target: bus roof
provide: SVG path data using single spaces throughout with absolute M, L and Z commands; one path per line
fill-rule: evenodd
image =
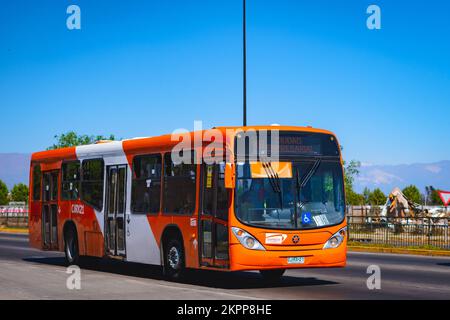
M 50 162 L 66 160 L 75 160 L 81 157 L 106 155 L 121 152 L 128 154 L 134 154 L 142 152 L 155 152 L 168 151 L 180 141 L 172 141 L 172 134 L 167 134 L 163 135 L 150 137 L 141 137 L 128 139 L 124 139 L 120 141 L 103 141 L 88 145 L 63 148 L 32 153 L 31 162 Z M 311 132 L 335 135 L 331 131 L 310 127 L 271 125 L 259 125 L 255 126 L 223 126 L 211 128 L 220 131 L 224 134 L 229 130 L 236 131 L 254 129 L 252 130 L 267 130 L 294 131 Z M 199 131 L 189 131 L 192 140 Z M 200 130 L 202 134 L 208 130 Z

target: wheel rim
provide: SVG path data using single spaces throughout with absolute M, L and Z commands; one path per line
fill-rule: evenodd
M 171 247 L 168 253 L 168 260 L 169 264 L 172 269 L 177 269 L 179 268 L 180 258 L 179 250 L 175 247 Z
M 66 250 L 67 256 L 69 261 L 73 261 L 73 246 L 74 242 L 72 238 L 73 237 L 69 237 L 69 239 L 67 241 Z

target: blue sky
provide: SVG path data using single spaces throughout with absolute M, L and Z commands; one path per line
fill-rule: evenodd
M 0 11 L 0 109 L 2 121 L 0 127 L 0 152 L 31 152 L 43 149 L 52 144 L 54 135 L 71 130 L 88 134 L 114 134 L 118 137 L 146 136 L 172 132 L 176 128 L 192 129 L 194 120 L 202 120 L 205 128 L 220 125 L 240 125 L 242 101 L 241 0 L 102 1 L 3 0 Z M 444 141 L 450 137 L 450 5 L 449 1 L 277 0 L 248 0 L 248 124 L 265 124 L 310 125 L 335 131 L 344 147 L 344 158 L 379 164 L 429 162 L 450 159 L 449 142 Z M 366 9 L 371 3 L 381 6 L 382 30 L 366 29 Z M 81 30 L 68 30 L 66 26 L 66 7 L 75 3 L 81 7 Z

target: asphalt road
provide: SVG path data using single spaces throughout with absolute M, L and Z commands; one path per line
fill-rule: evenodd
M 226 273 L 222 272 L 192 271 L 182 283 L 167 282 L 161 278 L 159 268 L 145 265 L 98 259 L 89 259 L 81 264 L 81 290 L 69 290 L 66 285 L 67 275 L 62 253 L 39 251 L 28 247 L 28 238 L 24 235 L 0 234 L 0 299 L 184 299 L 364 299 L 450 299 L 450 257 L 430 257 L 405 255 L 363 253 L 349 253 L 347 267 L 338 269 L 308 269 L 288 271 L 280 283 L 273 285 L 264 284 L 257 272 Z M 368 277 L 367 271 L 368 265 L 379 265 L 381 272 L 381 289 L 368 290 L 366 282 Z

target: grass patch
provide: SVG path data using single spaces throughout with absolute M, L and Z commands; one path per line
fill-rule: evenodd
M 448 251 L 448 250 L 435 246 L 431 245 L 417 246 L 398 246 L 387 244 L 380 244 L 361 242 L 353 241 L 348 242 L 348 247 L 362 247 L 379 248 L 398 249 L 409 250 L 407 249 L 418 250 L 429 250 L 444 251 Z

